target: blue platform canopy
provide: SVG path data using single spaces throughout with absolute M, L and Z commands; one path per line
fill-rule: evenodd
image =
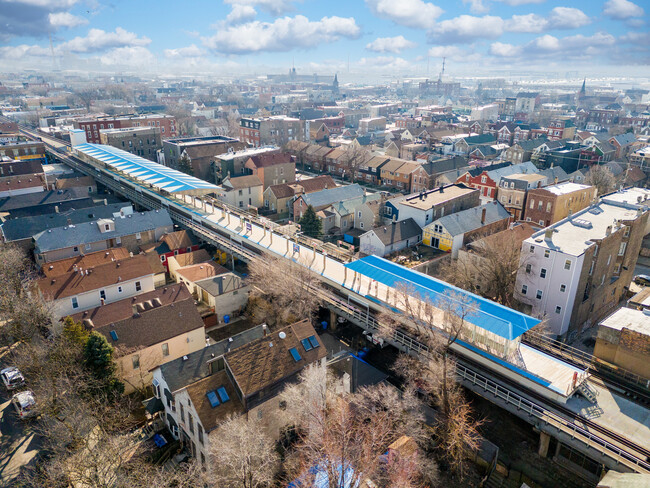
M 425 299 L 435 306 L 447 297 L 453 298 L 454 294 L 468 297 L 470 305 L 474 310 L 466 320 L 476 326 L 510 341 L 517 339 L 524 333 L 540 323 L 540 320 L 532 317 L 451 285 L 442 281 L 379 257 L 373 255 L 348 263 L 346 267 L 382 284 L 395 289 L 402 285 L 407 292 L 413 290 L 417 298 Z
M 77 152 L 101 162 L 116 170 L 161 190 L 171 193 L 197 195 L 212 193 L 219 188 L 215 185 L 187 174 L 127 152 L 107 145 L 85 143 L 74 147 Z

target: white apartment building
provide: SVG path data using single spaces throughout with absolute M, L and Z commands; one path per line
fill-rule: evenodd
M 546 318 L 551 332 L 559 336 L 573 335 L 584 325 L 591 325 L 618 304 L 631 280 L 643 237 L 648 215 L 648 208 L 613 201 L 594 204 L 534 234 L 522 242 L 521 263 L 515 286 L 515 299 L 531 307 L 530 314 L 540 318 Z

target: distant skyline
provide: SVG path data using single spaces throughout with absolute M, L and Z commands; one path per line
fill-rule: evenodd
M 140 73 L 242 75 L 286 72 L 293 64 L 302 73 L 347 73 L 368 76 L 437 76 L 444 56 L 447 60 L 447 74 L 458 76 L 507 73 L 545 72 L 611 76 L 650 76 L 650 32 L 648 24 L 649 2 L 626 0 L 473 0 L 428 2 L 421 0 L 294 1 L 290 0 L 192 0 L 185 2 L 155 2 L 148 0 L 0 0 L 0 66 L 3 71 L 70 69 Z

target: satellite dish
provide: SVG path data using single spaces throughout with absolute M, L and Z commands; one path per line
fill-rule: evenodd
M 281 339 L 285 339 L 286 337 L 286 333 L 284 332 L 280 332 L 279 334 L 279 338 Z

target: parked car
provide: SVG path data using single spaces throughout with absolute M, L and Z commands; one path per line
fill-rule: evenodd
M 11 401 L 18 414 L 19 418 L 24 419 L 34 416 L 36 413 L 35 407 L 36 403 L 33 392 L 30 390 L 27 390 L 14 394 Z
M 650 276 L 639 274 L 641 275 L 636 275 L 633 280 L 635 284 L 646 286 L 650 286 Z
M 23 376 L 19 370 L 15 367 L 8 367 L 0 371 L 0 376 L 5 387 L 9 391 L 13 390 L 25 384 L 25 380 Z

